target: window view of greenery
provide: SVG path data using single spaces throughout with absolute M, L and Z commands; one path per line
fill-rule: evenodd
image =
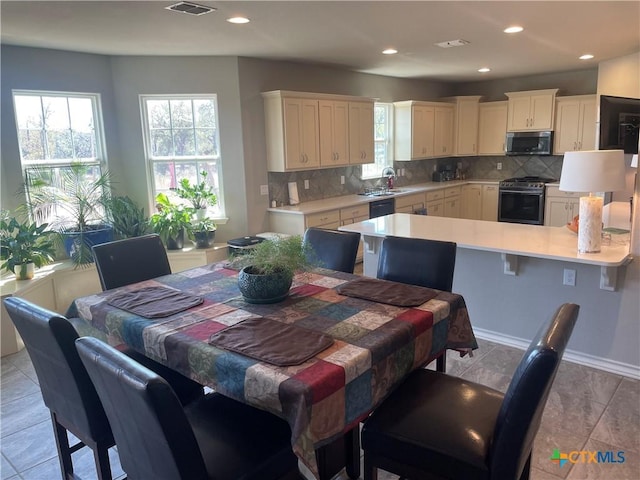
M 193 184 L 204 181 L 210 184 L 220 200 L 220 155 L 216 96 L 198 97 L 155 97 L 146 96 L 142 98 L 143 117 L 145 121 L 147 154 L 152 174 L 153 184 L 153 198 L 159 193 L 166 193 L 175 203 L 184 203 L 184 200 L 177 197 L 172 190 L 178 185 L 181 179 L 186 178 Z M 223 213 L 220 201 L 214 206 L 209 207 L 209 215 L 220 217 Z M 206 177 L 201 175 L 202 170 L 206 172 Z
M 102 175 L 104 154 L 100 128 L 95 128 L 99 123 L 99 96 L 51 92 L 16 91 L 13 96 L 22 168 L 24 172 L 26 193 L 28 201 L 33 206 L 36 193 L 33 187 L 38 186 L 38 196 L 45 194 L 47 199 L 46 206 L 30 212 L 38 224 L 64 222 L 64 213 L 66 208 L 57 204 L 74 193 L 65 189 L 66 173 L 72 165 L 81 163 L 86 166 L 80 182 L 88 184 L 95 178 Z
M 362 179 L 380 178 L 383 169 L 388 166 L 393 167 L 393 160 L 391 150 L 391 125 L 392 105 L 387 103 L 376 103 L 374 110 L 374 141 L 375 163 L 371 164 L 366 164 L 362 166 Z

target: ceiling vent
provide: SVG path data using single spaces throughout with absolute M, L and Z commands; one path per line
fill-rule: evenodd
M 216 10 L 215 8 L 196 4 L 188 2 L 181 2 L 165 7 L 165 9 L 181 13 L 198 16 L 206 14 Z
M 455 39 L 457 40 L 448 41 L 437 43 L 435 45 L 441 48 L 447 48 L 458 47 L 466 45 L 470 43 L 471 42 L 461 39 Z

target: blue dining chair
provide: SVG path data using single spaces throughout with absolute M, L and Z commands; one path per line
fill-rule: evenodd
M 355 266 L 357 254 L 360 243 L 360 233 L 346 232 L 335 230 L 313 227 L 309 227 L 305 232 L 303 239 L 304 244 L 309 245 L 311 248 L 309 255 L 310 260 L 318 262 L 320 266 L 328 269 L 350 273 L 353 273 Z

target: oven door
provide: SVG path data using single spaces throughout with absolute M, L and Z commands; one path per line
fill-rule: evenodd
M 538 225 L 542 225 L 544 218 L 544 192 L 535 192 L 519 190 L 499 189 L 498 216 L 498 221 L 503 222 L 518 223 Z

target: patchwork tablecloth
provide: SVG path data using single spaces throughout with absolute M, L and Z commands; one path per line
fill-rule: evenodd
M 322 269 L 296 276 L 288 298 L 276 304 L 251 304 L 244 301 L 237 287 L 237 271 L 225 268 L 224 264 L 212 264 L 75 300 L 67 314 L 80 317 L 106 334 L 110 343 L 115 345 L 123 343 L 221 393 L 246 403 L 271 412 L 287 420 L 291 426 L 293 450 L 309 469 L 317 476 L 315 449 L 332 441 L 359 424 L 394 388 L 408 373 L 431 360 L 446 348 L 464 353 L 477 348 L 464 300 L 460 295 L 442 292 L 421 305 L 409 308 L 340 295 L 335 288 L 359 276 Z M 261 317 L 329 334 L 334 340 L 333 344 L 302 364 L 282 367 L 253 359 L 209 344 L 209 339 L 213 334 L 247 319 Z M 182 292 L 203 297 L 203 303 L 184 311 L 162 318 L 149 319 L 111 306 L 106 300 L 115 293 L 138 290 L 150 286 L 167 286 Z

